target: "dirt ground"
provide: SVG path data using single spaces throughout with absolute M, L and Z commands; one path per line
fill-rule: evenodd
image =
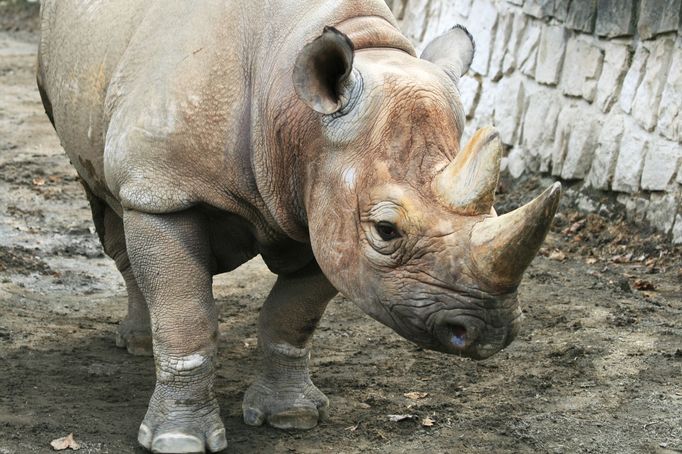
M 326 452 L 446 452 L 655 453 L 682 452 L 682 254 L 661 237 L 624 223 L 619 210 L 606 199 L 594 214 L 576 212 L 574 192 L 568 191 L 548 242 L 530 268 L 520 289 L 525 318 L 522 332 L 512 345 L 488 360 L 477 362 L 421 350 L 365 315 L 350 302 L 338 296 L 330 306 L 315 337 L 312 371 L 317 385 L 331 399 L 330 419 L 309 432 L 246 427 L 241 421 L 241 398 L 259 368 L 255 326 L 259 308 L 274 280 L 260 260 L 253 260 L 233 273 L 215 278 L 215 292 L 220 312 L 220 364 L 216 386 L 230 445 L 226 452 Z M 44 114 L 34 82 L 35 34 L 7 27 L 0 34 L 0 454 L 53 452 L 49 441 L 73 432 L 85 453 L 141 453 L 135 438 L 154 384 L 152 359 L 132 356 L 114 346 L 115 331 L 126 307 L 123 283 L 110 259 L 104 256 L 98 242 L 83 191 Z M 537 194 L 546 181 L 529 180 L 520 184 L 503 184 L 498 208 L 505 211 Z M 415 401 L 403 395 L 415 391 L 429 394 Z M 387 415 L 415 415 L 394 423 Z

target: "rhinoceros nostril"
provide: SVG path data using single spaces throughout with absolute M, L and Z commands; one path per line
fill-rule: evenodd
M 467 343 L 467 332 L 466 327 L 456 324 L 449 325 L 450 338 L 450 342 L 453 346 L 458 348 L 462 348 L 466 347 Z
M 477 336 L 475 327 L 468 324 L 463 323 L 459 321 L 444 321 L 436 327 L 435 334 L 443 347 L 450 352 L 462 352 L 468 349 L 472 344 L 476 340 Z

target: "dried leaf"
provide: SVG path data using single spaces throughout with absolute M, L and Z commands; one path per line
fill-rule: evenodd
M 428 392 L 422 392 L 414 391 L 412 392 L 408 392 L 403 394 L 405 398 L 406 397 L 412 400 L 417 400 L 422 399 L 428 396 Z
M 390 421 L 393 422 L 400 422 L 400 421 L 413 419 L 417 416 L 416 415 L 410 414 L 402 414 L 398 415 L 387 415 Z
M 583 229 L 586 223 L 586 222 L 585 218 L 572 224 L 569 228 L 569 232 L 574 233 L 575 233 Z
M 631 263 L 633 254 L 631 253 L 627 253 L 629 254 L 621 255 L 616 255 L 612 257 L 612 261 L 615 263 Z
M 80 444 L 75 441 L 73 433 L 71 433 L 64 437 L 53 440 L 50 443 L 54 450 L 58 451 L 68 449 L 76 450 L 80 449 Z
M 245 348 L 255 348 L 257 345 L 257 339 L 255 338 L 247 338 L 243 340 L 243 344 Z
M 633 287 L 638 290 L 655 290 L 655 288 L 654 284 L 649 281 L 642 279 L 636 279 L 633 284 Z
M 361 423 L 361 421 L 358 422 L 358 423 L 352 426 L 349 426 L 344 429 L 350 431 L 352 432 L 355 432 L 359 427 L 359 426 Z
M 430 427 L 434 425 L 435 421 L 429 417 L 426 417 L 422 420 L 421 425 L 425 427 Z
M 554 251 L 550 253 L 549 258 L 551 260 L 559 261 L 562 262 L 566 260 L 566 256 L 563 252 L 558 250 L 554 250 Z

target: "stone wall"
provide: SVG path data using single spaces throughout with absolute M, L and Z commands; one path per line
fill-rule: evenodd
M 486 124 L 495 124 L 509 151 L 502 165 L 515 179 L 526 173 L 538 172 L 550 174 L 565 180 L 580 181 L 579 187 L 617 192 L 629 216 L 670 234 L 674 242 L 682 243 L 682 67 L 681 0 L 388 0 L 404 32 L 415 44 L 419 51 L 433 38 L 458 23 L 466 25 L 476 41 L 477 51 L 469 73 L 461 80 L 460 88 L 468 119 L 465 140 L 476 128 Z

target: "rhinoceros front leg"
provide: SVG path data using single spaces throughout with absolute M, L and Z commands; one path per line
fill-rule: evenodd
M 259 326 L 259 346 L 263 355 L 263 372 L 246 392 L 243 402 L 243 415 L 245 423 L 251 425 L 260 425 L 266 422 L 272 426 L 284 429 L 309 429 L 316 426 L 320 418 L 324 417 L 328 404 L 328 399 L 311 381 L 308 367 L 311 337 L 329 301 L 338 292 L 321 273 L 317 264 L 313 263 L 295 274 L 279 276 L 260 313 Z
M 183 212 L 159 215 L 128 211 L 124 212 L 124 225 L 130 262 L 140 289 L 149 306 L 157 382 L 145 417 L 140 427 L 138 438 L 141 445 L 157 453 L 188 453 L 205 452 L 205 447 L 214 452 L 226 448 L 225 430 L 220 418 L 218 403 L 213 389 L 217 331 L 217 313 L 213 299 L 210 249 L 205 220 L 200 213 L 189 210 Z

